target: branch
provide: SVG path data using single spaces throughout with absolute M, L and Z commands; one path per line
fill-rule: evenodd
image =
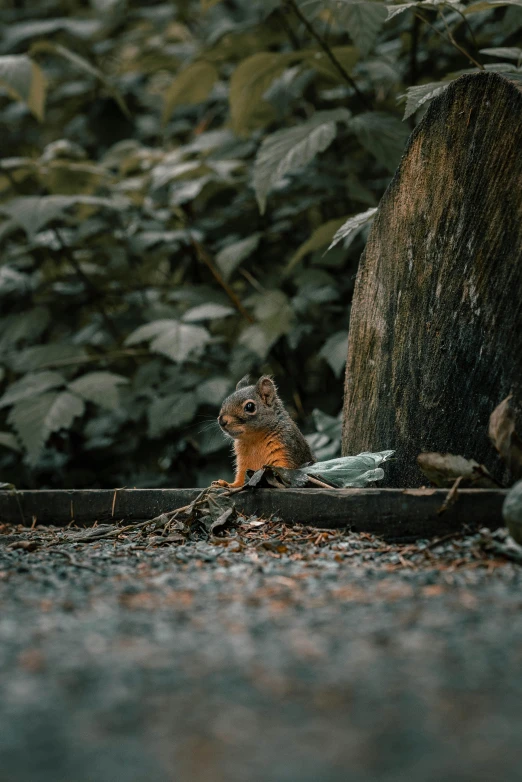
M 457 44 L 452 34 L 442 13 L 441 12 L 441 17 L 448 32 L 448 35 L 446 36 L 426 19 L 420 12 L 416 11 L 415 15 L 438 35 L 449 42 L 452 45 L 461 53 L 473 64 L 481 70 L 485 70 L 483 65 L 477 61 L 464 49 Z
M 299 19 L 309 33 L 316 41 L 338 72 L 343 78 L 353 89 L 367 110 L 372 110 L 372 107 L 362 92 L 360 91 L 355 82 L 343 66 L 337 59 L 328 45 L 317 32 L 299 8 L 295 0 L 285 0 L 286 5 L 290 8 Z
M 194 249 L 199 260 L 205 264 L 212 274 L 218 283 L 223 289 L 235 307 L 246 320 L 250 323 L 255 323 L 254 319 L 245 308 L 235 293 L 222 277 L 216 268 L 210 256 L 201 245 L 200 243 L 191 236 L 191 242 Z
M 448 25 L 442 10 L 439 10 L 439 13 L 442 19 L 446 29 L 449 39 L 455 48 L 459 51 L 473 64 L 481 70 L 485 70 L 483 65 L 476 60 L 462 47 L 458 44 L 454 38 L 452 33 Z
M 414 15 L 411 33 L 411 40 L 412 38 L 410 53 L 410 85 L 414 85 L 417 83 L 418 75 L 418 59 L 417 57 L 421 20 L 418 15 Z
M 296 35 L 286 17 L 284 8 L 280 7 L 278 10 L 278 16 L 281 22 L 283 28 L 289 39 L 293 49 L 297 51 L 301 48 L 300 43 Z

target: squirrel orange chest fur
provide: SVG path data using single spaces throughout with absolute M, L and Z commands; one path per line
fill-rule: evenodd
M 277 440 L 275 433 L 255 432 L 248 437 L 234 442 L 234 449 L 236 456 L 236 468 L 237 476 L 244 476 L 247 469 L 256 470 L 260 469 L 265 465 L 271 465 L 281 467 L 290 467 L 291 465 L 286 451 L 281 442 Z

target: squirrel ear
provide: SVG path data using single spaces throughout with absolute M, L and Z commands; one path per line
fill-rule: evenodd
M 247 374 L 238 382 L 236 386 L 236 390 L 238 390 L 245 387 L 249 385 L 251 385 L 250 380 L 250 376 Z
M 272 379 L 267 376 L 263 376 L 256 382 L 256 391 L 266 405 L 270 406 L 273 402 L 277 395 L 277 389 Z

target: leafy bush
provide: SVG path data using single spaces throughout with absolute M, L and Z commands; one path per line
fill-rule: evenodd
M 0 112 L 4 131 L 0 169 L 0 362 L 0 465 L 2 479 L 23 486 L 159 486 L 202 485 L 231 473 L 226 443 L 212 427 L 220 402 L 244 373 L 273 372 L 290 407 L 325 459 L 338 453 L 339 425 L 350 303 L 358 261 L 375 208 L 399 161 L 409 133 L 433 97 L 461 73 L 486 67 L 520 79 L 522 51 L 514 46 L 522 28 L 521 0 L 432 1 L 391 4 L 373 0 L 287 0 L 155 3 L 48 0 L 41 5 L 12 3 L 0 11 L 5 29 L 0 45 Z

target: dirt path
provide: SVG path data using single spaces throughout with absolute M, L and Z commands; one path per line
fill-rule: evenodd
M 380 780 L 519 780 L 522 757 L 522 567 L 502 558 L 493 558 L 481 549 L 479 535 L 395 547 L 371 537 L 269 524 L 241 528 L 224 540 L 180 542 L 132 538 L 47 547 L 60 533 L 52 528 L 32 532 L 0 526 L 0 781 L 5 782 L 229 782 L 335 782 Z

